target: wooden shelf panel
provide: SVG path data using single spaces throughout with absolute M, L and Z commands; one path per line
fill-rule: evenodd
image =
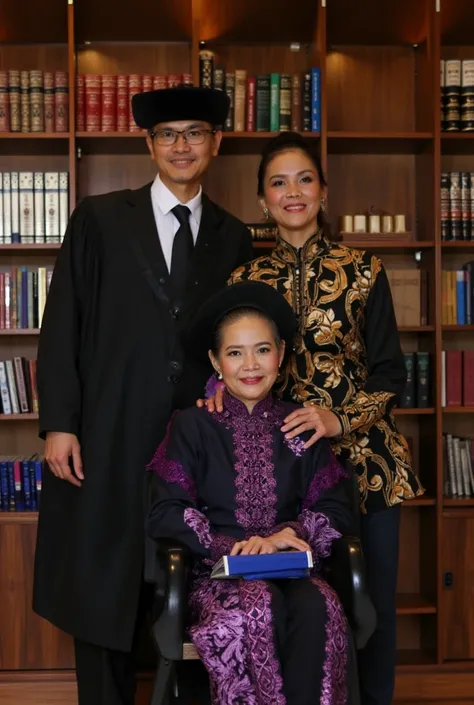
M 118 8 L 115 0 L 101 0 L 100 7 L 95 0 L 83 0 L 75 4 L 75 19 L 76 41 L 79 45 L 86 41 L 93 42 L 118 42 L 122 41 L 135 42 L 187 42 L 192 40 L 192 15 L 191 0 L 155 0 L 152 4 L 145 0 L 134 0 L 133 7 L 129 5 Z
M 474 325 L 459 325 L 453 324 L 451 325 L 443 325 L 442 327 L 442 331 L 445 332 L 473 332 L 474 330 Z
M 446 241 L 441 243 L 442 250 L 446 252 L 450 251 L 463 252 L 469 253 L 474 252 L 474 241 Z
M 433 133 L 427 132 L 360 132 L 334 131 L 328 130 L 328 152 L 334 154 L 415 154 L 423 152 L 432 147 L 433 141 Z
M 421 497 L 417 497 L 409 500 L 405 500 L 402 504 L 402 509 L 404 508 L 408 509 L 418 507 L 436 507 L 436 498 L 427 496 L 423 496 Z
M 474 407 L 472 406 L 465 406 L 467 407 L 459 406 L 454 406 L 448 407 L 448 406 L 442 408 L 443 413 L 450 414 L 473 414 L 474 412 Z
M 0 414 L 0 422 L 9 422 L 24 421 L 28 421 L 37 420 L 39 417 L 37 413 L 23 413 L 21 414 Z
M 437 610 L 435 600 L 426 598 L 419 594 L 405 593 L 399 593 L 397 596 L 397 614 L 401 615 L 420 614 L 436 614 Z
M 355 13 L 352 0 L 331 0 L 327 5 L 327 40 L 329 45 L 384 45 L 421 43 L 426 36 L 426 21 L 424 3 L 420 2 L 414 3 L 409 0 L 401 0 L 396 3 L 384 3 L 384 11 L 381 13 L 381 6 L 378 0 L 366 0 L 358 5 Z
M 0 329 L 0 336 L 34 336 L 39 335 L 41 329 Z
M 474 507 L 474 498 L 457 498 L 459 499 L 451 498 L 443 498 L 443 507 L 451 507 L 449 508 L 458 507 Z
M 17 140 L 69 140 L 69 132 L 34 132 L 29 133 L 13 132 L 0 132 L 0 139 Z
M 436 327 L 433 325 L 422 325 L 418 326 L 398 326 L 399 333 L 430 333 L 435 331 Z
M 448 3 L 440 2 L 440 8 L 441 43 L 445 45 L 473 45 L 473 40 L 472 27 L 474 24 L 474 5 L 471 0 L 452 0 Z
M 431 407 L 427 408 L 394 408 L 394 414 L 399 416 L 406 415 L 431 415 L 435 414 L 435 407 Z
M 446 133 L 442 132 L 441 135 L 441 155 L 474 155 L 474 134 L 461 132 Z
M 413 668 L 418 668 L 421 666 L 436 666 L 436 654 L 433 652 L 414 649 L 397 650 L 397 670 L 403 670 Z
M 37 254 L 39 252 L 56 251 L 61 248 L 61 244 L 40 243 L 32 244 L 27 244 L 15 243 L 13 244 L 4 244 L 0 245 L 0 254 L 3 252 L 8 253 L 17 252 L 21 252 L 25 254 L 29 253 L 33 253 Z
M 10 512 L 0 511 L 0 524 L 32 524 L 37 523 L 38 517 L 38 511 L 24 512 Z

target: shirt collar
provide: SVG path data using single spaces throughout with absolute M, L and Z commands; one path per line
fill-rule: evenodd
M 160 209 L 163 215 L 167 215 L 177 204 L 186 205 L 190 210 L 192 215 L 197 222 L 199 222 L 202 205 L 202 187 L 200 187 L 197 195 L 192 199 L 186 203 L 182 204 L 179 200 L 160 179 L 159 175 L 157 175 L 151 187 L 152 193 L 152 197 Z

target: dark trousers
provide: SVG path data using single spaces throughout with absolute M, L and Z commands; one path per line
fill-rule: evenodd
M 396 660 L 396 595 L 399 549 L 399 533 L 401 504 L 372 514 L 361 515 L 361 539 L 366 566 L 368 589 L 377 614 L 377 625 L 376 630 L 363 650 L 359 654 L 359 670 L 361 694 L 361 705 L 391 705 L 393 697 Z
M 125 652 L 110 649 L 76 639 L 74 640 L 77 684 L 79 705 L 134 705 L 136 686 L 136 676 L 138 652 L 140 647 L 142 634 L 147 627 L 147 618 L 151 606 L 153 593 L 150 585 L 143 583 L 136 619 L 135 631 L 131 651 Z

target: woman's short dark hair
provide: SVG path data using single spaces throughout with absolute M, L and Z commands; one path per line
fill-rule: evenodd
M 297 132 L 283 132 L 270 140 L 265 146 L 262 152 L 261 159 L 258 170 L 258 178 L 257 190 L 258 196 L 263 197 L 264 193 L 264 185 L 266 173 L 269 165 L 276 156 L 281 153 L 292 150 L 298 150 L 304 153 L 312 162 L 318 175 L 319 180 L 321 187 L 326 187 L 327 183 L 319 156 L 317 155 L 309 141 Z M 332 239 L 328 220 L 323 210 L 321 208 L 318 213 L 318 225 L 329 239 Z
M 213 354 L 217 357 L 222 344 L 222 333 L 226 325 L 237 322 L 242 318 L 248 316 L 253 316 L 258 317 L 266 321 L 270 325 L 274 338 L 275 344 L 279 347 L 281 343 L 281 338 L 275 322 L 264 313 L 258 309 L 246 306 L 242 306 L 227 313 L 220 319 L 215 329 L 212 350 Z

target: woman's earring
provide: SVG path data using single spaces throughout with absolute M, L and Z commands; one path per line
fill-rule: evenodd
M 262 208 L 264 209 L 263 210 L 264 216 L 266 219 L 269 219 L 270 215 L 268 208 L 266 206 Z
M 222 374 L 220 371 L 217 375 L 218 379 L 218 380 L 222 380 L 223 379 Z
M 325 199 L 321 199 L 320 202 L 320 207 L 323 212 L 325 212 L 326 208 L 326 203 Z

